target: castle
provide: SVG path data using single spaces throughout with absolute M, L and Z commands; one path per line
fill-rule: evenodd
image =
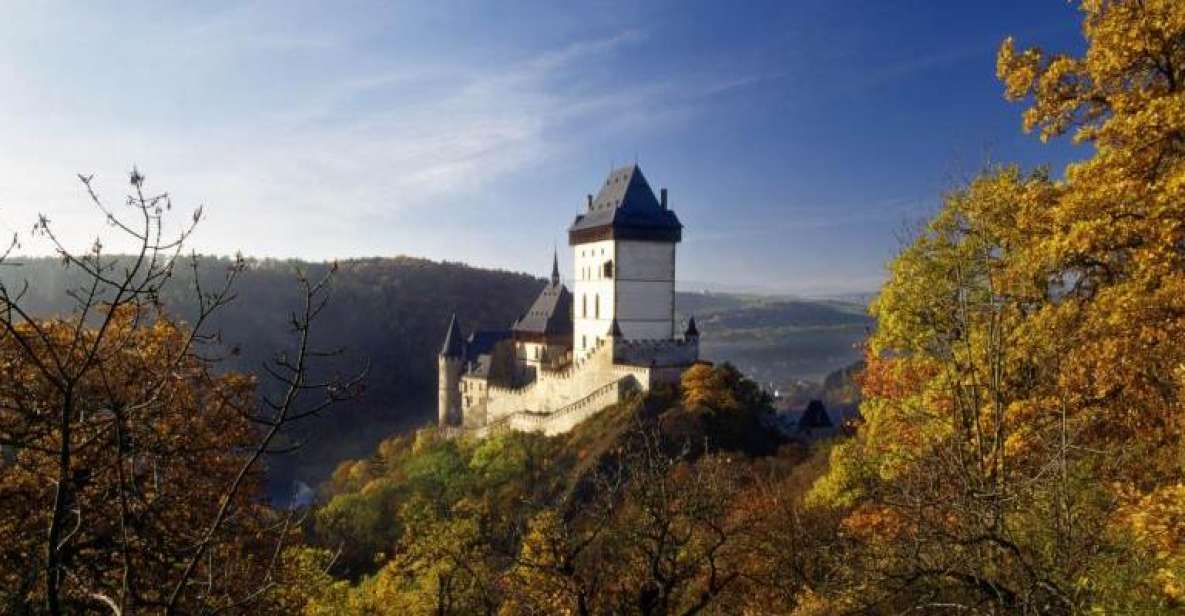
M 464 338 L 454 313 L 438 357 L 438 419 L 441 429 L 485 434 L 499 430 L 540 431 L 551 435 L 565 432 L 605 407 L 620 401 L 631 391 L 645 391 L 660 383 L 677 383 L 685 369 L 698 361 L 698 334 L 693 317 L 677 336 L 675 317 L 675 276 L 676 246 L 682 239 L 682 225 L 668 205 L 666 188 L 656 197 L 637 164 L 612 171 L 595 198 L 588 194 L 586 208 L 567 230 L 574 261 L 572 292 L 559 279 L 558 254 L 553 256 L 551 279 L 528 310 L 506 330 L 475 331 Z

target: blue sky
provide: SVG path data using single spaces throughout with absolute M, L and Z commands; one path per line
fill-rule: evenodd
M 1021 107 L 1004 101 L 994 75 L 995 48 L 1006 35 L 1050 49 L 1077 51 L 1082 47 L 1077 10 L 1062 0 L 831 2 L 805 2 L 391 3 L 34 3 L 7 7 L 0 35 L 0 231 L 25 231 L 39 212 L 48 215 L 69 243 L 87 246 L 104 225 L 87 206 L 74 173 L 95 173 L 102 194 L 119 203 L 131 164 L 140 165 L 154 189 L 169 191 L 180 208 L 204 204 L 208 218 L 192 243 L 200 252 L 317 259 L 406 254 L 546 274 L 552 245 L 566 243 L 564 229 L 613 166 L 638 160 L 653 186 L 666 186 L 687 231 L 678 258 L 684 286 L 820 294 L 875 290 L 907 224 L 935 210 L 940 194 L 990 160 L 1061 166 L 1088 153 L 1065 143 L 1043 145 L 1020 131 Z M 24 252 L 45 252 L 45 243 L 26 237 Z

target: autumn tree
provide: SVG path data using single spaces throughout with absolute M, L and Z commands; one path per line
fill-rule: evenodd
M 681 378 L 680 384 L 682 408 L 665 414 L 661 421 L 663 432 L 674 447 L 672 452 L 691 444 L 694 454 L 703 446 L 713 449 L 720 449 L 765 455 L 773 452 L 778 444 L 778 438 L 766 421 L 773 411 L 772 397 L 730 363 L 715 366 L 700 362 L 686 370 Z
M 1185 3 L 1152 0 L 1081 3 L 1088 49 L 1083 57 L 1017 49 L 1010 38 L 1000 48 L 998 68 L 1008 99 L 1030 101 L 1023 125 L 1047 140 L 1072 131 L 1076 141 L 1094 146 L 1090 158 L 1067 167 L 1064 180 L 998 165 L 947 196 L 942 210 L 898 257 L 873 308 L 878 320 L 862 382 L 862 424 L 855 440 L 835 446 L 829 474 L 813 488 L 812 501 L 847 512 L 840 531 L 856 543 L 848 560 L 861 579 L 835 598 L 875 609 L 950 608 L 1069 613 L 1089 609 L 1162 611 L 1181 606 L 1183 573 L 1181 511 L 1182 381 L 1185 341 L 1185 105 L 1182 96 L 1185 61 Z
M 290 317 L 294 343 L 263 368 L 278 387 L 259 392 L 255 378 L 213 369 L 221 349 L 215 334 L 203 328 L 210 316 L 233 299 L 233 284 L 243 267 L 241 259 L 229 266 L 218 288 L 204 288 L 196 275 L 192 278 L 196 318 L 188 325 L 173 321 L 159 302 L 177 267 L 186 266 L 180 251 L 202 217 L 200 207 L 175 237 L 167 238 L 165 220 L 173 205 L 168 195 L 146 193 L 144 176 L 133 170 L 125 210 L 114 211 L 93 191 L 90 176 L 81 179 L 90 199 L 111 226 L 138 246 L 131 256 L 107 256 L 98 240 L 89 252 L 75 254 L 60 241 L 48 219 L 40 217 L 33 235 L 49 242 L 66 267 L 82 270 L 84 282 L 68 291 L 75 310 L 54 318 L 40 318 L 25 307 L 29 284 L 0 283 L 0 440 L 5 452 L 0 469 L 0 577 L 4 602 L 15 612 L 38 608 L 52 614 L 90 610 L 127 614 L 145 610 L 169 613 L 246 609 L 266 601 L 279 580 L 273 572 L 285 545 L 295 536 L 292 517 L 270 510 L 261 500 L 262 457 L 276 451 L 284 427 L 318 413 L 355 392 L 356 379 L 312 380 L 311 363 L 325 356 L 309 343 L 310 326 L 325 305 L 328 280 L 300 280 L 306 301 Z M 16 266 L 9 249 L 0 265 Z M 196 270 L 196 256 L 187 261 Z
M 624 613 L 651 614 L 693 614 L 719 605 L 742 577 L 741 531 L 751 524 L 744 511 L 734 511 L 731 505 L 741 486 L 739 473 L 727 458 L 708 456 L 691 462 L 685 449 L 681 454 L 669 455 L 657 429 L 640 423 L 626 438 L 619 456 L 609 457 L 594 478 L 595 489 L 584 498 L 569 501 L 533 517 L 509 577 L 510 587 L 506 609 L 511 613 L 550 612 L 572 614 Z

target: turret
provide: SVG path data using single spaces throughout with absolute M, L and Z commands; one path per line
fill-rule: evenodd
M 620 326 L 616 317 L 611 320 L 610 326 L 608 330 L 607 337 L 614 339 L 622 339 L 622 332 Z
M 448 330 L 438 358 L 438 422 L 441 427 L 462 425 L 462 412 L 460 386 L 460 379 L 464 364 L 464 344 L 455 312 L 451 318 Z
M 684 332 L 684 339 L 689 341 L 694 339 L 698 341 L 699 333 L 695 321 L 694 316 L 690 316 L 687 326 Z

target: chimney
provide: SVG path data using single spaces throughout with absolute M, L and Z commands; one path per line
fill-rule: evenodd
M 665 210 L 668 208 L 668 192 L 666 188 L 660 188 L 660 201 L 662 209 Z
M 587 205 L 589 210 L 593 209 L 592 208 L 593 202 L 593 195 L 591 194 L 587 194 Z

